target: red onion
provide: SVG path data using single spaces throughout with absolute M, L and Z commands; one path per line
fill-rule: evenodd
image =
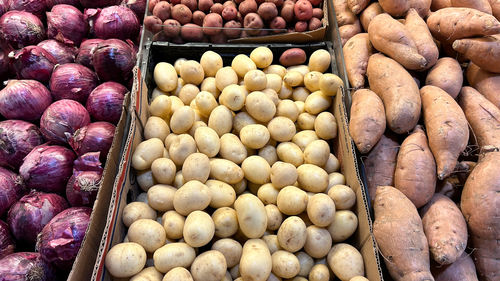
M 78 51 L 78 54 L 75 61 L 76 63 L 81 64 L 91 69 L 93 69 L 92 58 L 92 54 L 91 52 L 93 48 L 99 46 L 97 45 L 104 41 L 103 39 L 89 39 L 84 41 L 83 41 Z
M 56 59 L 52 55 L 42 48 L 37 46 L 27 46 L 20 50 L 13 52 L 9 56 L 13 57 L 13 67 L 17 74 L 18 78 L 23 79 L 33 79 L 45 83 L 49 81 L 51 75 L 54 67 L 57 63 Z
M 136 15 L 141 22 L 142 22 L 143 19 L 145 15 L 147 0 L 123 0 L 122 5 L 124 5 L 131 9 Z
M 132 78 L 132 71 L 136 63 L 136 52 L 134 51 L 132 42 L 128 41 L 128 44 L 121 40 L 117 39 L 108 39 L 99 44 L 93 53 L 93 64 L 96 72 L 101 81 L 109 81 L 126 82 Z
M 120 2 L 120 0 L 80 0 L 81 5 L 86 8 L 97 8 L 115 5 L 118 5 Z
M 0 0 L 0 16 L 1 16 L 9 10 L 9 0 Z
M 29 12 L 19 11 L 8 11 L 0 19 L 0 37 L 9 43 L 13 47 L 17 49 L 30 45 L 35 45 L 40 42 L 45 38 L 45 30 L 43 25 L 39 18 Z
M 115 82 L 109 81 L 111 82 L 106 82 L 100 85 L 94 89 L 88 98 L 86 105 L 87 110 L 92 118 L 97 121 L 104 121 L 112 123 L 116 125 L 118 122 L 121 116 L 123 105 L 124 95 L 128 92 L 127 88 L 120 84 Z
M 82 12 L 73 6 L 64 4 L 54 5 L 50 12 L 47 12 L 47 34 L 49 38 L 53 38 L 66 44 L 79 46 L 83 39 L 87 35 L 88 29 L 87 23 L 85 21 Z
M 86 232 L 90 219 L 92 209 L 87 207 L 72 207 L 56 215 L 43 229 L 38 238 L 37 244 L 37 248 L 44 260 L 53 264 L 62 269 L 66 270 L 70 269 L 77 255 Z
M 100 152 L 100 157 L 103 163 L 105 161 L 110 148 L 112 144 L 115 131 L 115 127 L 113 124 L 106 122 L 94 122 L 76 131 L 72 138 L 68 139 L 71 146 L 78 155 L 82 155 L 89 152 Z
M 110 6 L 102 9 L 95 20 L 94 27 L 94 31 L 97 38 L 108 39 L 115 38 L 124 40 L 129 39 L 135 39 L 139 32 L 140 24 L 136 15 L 132 10 L 124 6 Z
M 91 70 L 85 66 L 73 63 L 56 66 L 50 80 L 49 87 L 55 100 L 66 99 L 75 100 L 84 104 L 90 94 L 98 84 L 98 80 L 96 74 Z
M 52 266 L 44 261 L 39 253 L 25 252 L 17 252 L 9 255 L 0 260 L 0 280 L 5 281 L 50 281 L 57 280 L 55 272 Z
M 16 169 L 21 165 L 25 156 L 35 147 L 43 143 L 43 139 L 38 127 L 31 123 L 19 120 L 8 120 L 0 122 L 0 165 Z
M 7 55 L 9 54 L 11 50 L 7 44 L 2 44 L 0 41 L 0 80 L 3 80 L 9 76 L 10 72 L 11 62 L 11 58 Z
M 25 11 L 41 17 L 46 10 L 47 9 L 45 1 L 41 0 L 10 0 L 10 10 L 12 10 Z
M 8 224 L 3 221 L 0 221 L 0 259 L 4 258 L 4 257 L 13 253 L 15 248 L 15 244 L 9 231 L 9 227 Z
M 73 175 L 68 182 L 66 189 L 66 196 L 71 206 L 75 207 L 80 206 L 92 207 L 96 199 L 97 195 L 101 182 L 102 172 L 94 171 L 75 171 Z
M 54 6 L 60 4 L 64 4 L 71 5 L 77 7 L 81 6 L 80 5 L 80 1 L 78 0 L 45 0 L 47 7 L 47 9 L 51 9 Z
M 52 193 L 45 193 L 32 190 L 29 194 L 24 196 L 12 206 L 8 213 L 8 224 L 13 235 L 17 240 L 30 245 L 34 245 L 36 242 L 37 235 L 50 220 L 59 213 L 68 208 L 68 205 L 65 199 L 59 195 Z
M 53 56 L 57 62 L 57 64 L 61 64 L 70 63 L 74 62 L 76 54 L 78 50 L 74 47 L 68 46 L 56 40 L 50 39 L 41 42 L 37 45 L 45 50 Z
M 29 191 L 27 190 L 22 182 L 22 178 L 13 172 L 2 167 L 0 167 L 0 217 L 17 201 L 24 195 Z
M 73 135 L 75 131 L 89 124 L 90 122 L 90 116 L 84 107 L 78 102 L 71 100 L 64 99 L 56 102 L 49 106 L 42 116 L 40 122 L 40 130 L 45 138 L 47 140 L 62 144 L 67 142 L 67 137 L 66 133 Z
M 61 146 L 54 145 L 50 146 L 45 144 L 36 147 L 26 156 L 24 162 L 19 169 L 20 174 L 28 188 L 48 192 L 63 193 L 68 180 L 72 174 L 73 162 L 77 156 L 69 149 Z
M 37 81 L 33 80 L 10 80 L 6 87 L 0 91 L 0 112 L 6 119 L 18 119 L 32 121 L 39 119 L 40 117 L 52 101 L 52 97 L 48 89 L 44 85 Z
M 101 163 L 99 160 L 100 154 L 100 152 L 90 152 L 84 154 L 80 156 L 74 161 L 74 165 L 73 168 L 75 172 L 75 170 L 82 171 L 93 171 L 102 172 L 103 170 Z

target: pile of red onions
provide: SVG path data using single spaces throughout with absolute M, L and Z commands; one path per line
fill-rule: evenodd
M 45 193 L 32 190 L 29 194 L 24 196 L 12 206 L 8 213 L 8 222 L 11 231 L 16 240 L 30 245 L 34 245 L 38 234 L 49 221 L 59 213 L 68 208 L 68 205 L 65 199 L 59 195 L 52 193 Z
M 44 227 L 39 236 L 36 247 L 44 260 L 64 270 L 70 270 L 79 250 L 87 229 L 90 220 L 90 216 L 92 209 L 87 207 L 73 207 L 68 209 L 67 209 L 57 215 Z
M 60 4 L 65 4 L 77 7 L 79 6 L 80 2 L 79 0 L 45 0 L 47 8 L 47 9 L 51 9 L 54 6 Z
M 97 121 L 104 121 L 112 123 L 116 125 L 120 118 L 123 107 L 123 101 L 125 96 L 128 91 L 126 87 L 118 83 L 110 81 L 111 82 L 106 82 L 96 87 L 88 97 L 86 105 L 87 110 L 92 118 Z
M 123 0 L 122 5 L 124 5 L 131 9 L 136 15 L 140 21 L 141 23 L 143 19 L 145 14 L 146 8 L 147 0 Z
M 88 8 L 99 8 L 108 6 L 117 5 L 120 3 L 120 0 L 80 0 L 80 3 L 83 7 Z
M 0 91 L 0 112 L 6 119 L 18 119 L 32 121 L 39 119 L 52 102 L 52 97 L 50 92 L 44 85 L 37 81 L 33 80 L 10 80 L 6 87 Z
M 80 64 L 92 69 L 93 68 L 92 57 L 92 52 L 93 48 L 97 47 L 100 43 L 104 41 L 103 39 L 90 39 L 83 41 L 79 48 L 77 56 L 75 60 L 76 63 Z
M 113 124 L 106 122 L 94 122 L 76 131 L 72 138 L 69 139 L 69 143 L 73 149 L 78 155 L 82 155 L 89 152 L 100 152 L 102 163 L 106 159 L 107 155 L 112 144 L 115 130 L 115 126 Z
M 77 53 L 77 49 L 73 47 L 68 46 L 56 40 L 50 39 L 49 40 L 45 40 L 41 42 L 37 45 L 45 50 L 53 56 L 57 62 L 57 64 L 61 64 L 70 63 L 74 62 L 76 53 Z
M 21 165 L 25 156 L 35 147 L 43 143 L 43 139 L 38 127 L 31 123 L 19 120 L 8 120 L 0 122 L 0 166 L 8 167 L 16 169 Z
M 13 253 L 15 249 L 15 245 L 11 235 L 9 231 L 9 227 L 8 224 L 3 221 L 0 221 L 0 259 L 4 258 L 4 257 Z
M 84 19 L 82 12 L 73 6 L 64 4 L 60 4 L 52 7 L 51 12 L 47 12 L 47 34 L 49 38 L 53 38 L 66 44 L 78 46 L 86 35 L 88 31 L 88 26 Z
M 49 85 L 54 100 L 67 99 L 75 100 L 81 103 L 85 103 L 90 94 L 98 84 L 98 79 L 94 72 L 85 66 L 73 63 L 69 63 L 67 64 L 59 65 L 55 68 L 51 77 Z
M 55 145 L 51 146 L 47 145 L 41 145 L 34 148 L 25 158 L 24 162 L 19 169 L 20 174 L 28 188 L 35 189 L 46 192 L 62 193 L 65 189 L 68 179 L 72 176 L 73 162 L 76 157 L 73 151 L 64 147 Z
M 99 158 L 100 152 L 92 152 L 83 155 L 77 159 L 74 163 L 73 175 L 68 182 L 66 189 L 66 196 L 71 206 L 81 206 L 92 207 L 97 195 L 101 180 L 103 170 Z
M 41 47 L 35 46 L 27 46 L 22 49 L 12 53 L 10 55 L 13 59 L 13 67 L 17 74 L 18 78 L 23 79 L 33 79 L 39 81 L 43 83 L 47 83 L 50 78 L 55 65 L 57 64 L 57 61 L 51 54 Z
M 7 256 L 0 260 L 0 280 L 7 281 L 50 281 L 57 280 L 53 267 L 42 259 L 40 253 L 24 252 L 18 252 Z
M 99 44 L 94 51 L 92 60 L 96 72 L 101 81 L 107 81 L 128 82 L 132 77 L 132 71 L 136 63 L 136 53 L 133 47 L 133 43 L 127 39 L 128 44 L 120 39 L 108 39 Z
M 43 114 L 40 120 L 40 129 L 42 134 L 46 140 L 61 144 L 66 143 L 68 135 L 71 136 L 79 129 L 89 124 L 90 122 L 90 117 L 86 109 L 78 102 L 71 100 L 64 99 L 55 102 L 47 108 L 47 109 Z
M 9 9 L 11 10 L 24 11 L 29 12 L 39 17 L 43 16 L 43 15 L 47 8 L 45 1 L 35 0 L 10 0 L 10 5 Z
M 13 172 L 2 167 L 0 167 L 0 217 L 16 202 L 24 195 L 28 192 L 23 183 L 21 178 Z
M 9 11 L 0 17 L 0 37 L 9 43 L 13 47 L 17 49 L 24 47 L 24 46 L 35 45 L 40 42 L 45 38 L 45 30 L 42 23 L 38 17 L 28 12 L 22 11 Z
M 111 6 L 103 9 L 97 14 L 93 24 L 94 32 L 96 37 L 104 39 L 118 38 L 123 40 L 130 39 L 135 39 L 139 33 L 140 27 L 139 21 L 135 13 L 130 9 L 124 6 Z

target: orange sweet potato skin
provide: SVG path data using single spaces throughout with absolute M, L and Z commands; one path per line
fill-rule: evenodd
M 500 148 L 500 109 L 498 108 L 472 87 L 463 87 L 459 96 L 459 103 L 462 108 L 475 136 L 479 147 L 492 146 Z
M 425 85 L 431 85 L 436 86 L 444 90 L 451 96 L 456 99 L 461 89 L 463 82 L 463 75 L 462 70 L 459 63 L 455 59 L 447 57 L 443 57 L 437 61 L 436 65 L 431 69 L 427 75 Z
M 360 18 L 360 20 L 364 30 L 367 31 L 370 23 L 373 18 L 378 15 L 384 12 L 382 8 L 378 2 L 375 2 L 371 4 L 361 13 Z
M 492 14 L 498 19 L 500 19 L 500 0 L 489 0 L 490 5 L 492 9 Z
M 402 144 L 397 159 L 397 163 L 394 178 L 394 186 L 409 198 L 418 209 L 426 204 L 431 199 L 434 194 L 436 185 L 436 166 L 434 158 L 428 146 L 427 138 L 421 127 L 417 126 L 412 134 L 405 139 Z
M 336 15 L 337 21 L 339 26 L 347 25 L 348 24 L 352 24 L 356 21 L 357 17 L 356 16 L 349 8 L 347 4 L 347 0 L 335 0 L 337 1 L 333 1 L 333 3 Z
M 492 9 L 488 0 L 451 0 L 451 6 L 456 7 L 463 7 L 472 8 L 480 11 L 485 13 L 492 14 Z
M 451 7 L 451 0 L 432 0 L 431 6 L 431 10 L 434 11 L 444 8 Z
M 465 252 L 464 252 L 460 258 L 452 264 L 444 266 L 439 265 L 435 265 L 430 268 L 436 281 L 455 281 L 459 280 L 464 281 L 478 281 L 476 270 L 474 263 L 471 257 Z
M 339 31 L 341 39 L 342 45 L 343 46 L 345 45 L 348 40 L 357 34 L 361 33 L 362 31 L 361 25 L 359 20 L 358 19 L 352 24 L 350 24 L 339 27 Z
M 435 65 L 439 57 L 439 50 L 430 32 L 426 23 L 420 16 L 416 11 L 416 10 L 412 8 L 408 11 L 404 25 L 410 34 L 417 48 L 418 53 L 423 56 L 426 60 L 426 65 L 424 69 L 427 69 Z
M 472 238 L 472 247 L 475 249 L 473 253 L 476 267 L 478 271 L 480 279 L 488 281 L 499 280 L 500 276 L 500 248 L 499 244 L 500 238 L 500 176 L 499 170 L 500 164 L 500 152 L 495 151 L 486 153 L 481 157 L 477 165 L 471 173 L 466 182 L 462 193 L 461 202 L 461 209 L 468 225 L 470 234 Z
M 430 201 L 421 211 L 422 220 L 425 234 L 427 238 L 432 258 L 438 263 L 443 265 L 454 263 L 463 253 L 467 245 L 467 225 L 463 216 L 460 210 L 454 202 L 446 196 L 439 194 L 435 194 Z
M 368 89 L 359 89 L 352 95 L 351 116 L 349 126 L 349 131 L 359 151 L 364 154 L 368 153 L 377 143 L 384 132 L 386 127 L 385 112 L 382 101 L 375 93 Z
M 400 64 L 393 60 L 380 54 L 375 54 L 370 57 L 368 63 L 367 74 L 371 90 L 378 94 L 382 99 L 385 108 L 388 127 L 397 134 L 407 133 L 413 129 L 417 123 L 420 117 L 421 105 L 421 101 L 416 82 L 413 78 Z
M 422 99 L 422 104 L 425 124 L 429 141 L 429 145 L 436 161 L 438 179 L 442 180 L 450 175 L 453 171 L 457 163 L 457 160 L 461 152 L 466 148 L 469 137 L 469 131 L 467 121 L 461 108 L 453 98 L 443 90 L 434 86 L 424 86 L 420 91 Z
M 373 233 L 384 258 L 386 265 L 392 278 L 397 281 L 434 281 L 430 271 L 429 258 L 429 250 L 427 240 L 424 234 L 422 222 L 416 208 L 412 203 L 405 195 L 395 188 L 390 186 L 380 186 L 377 190 L 374 204 L 375 218 L 373 225 Z
M 408 10 L 412 8 L 416 9 L 419 14 L 423 17 L 425 17 L 429 14 L 430 10 L 431 2 L 433 0 L 379 0 L 379 2 L 384 11 L 395 17 L 405 16 Z
M 472 63 L 470 63 L 467 69 L 466 74 L 468 82 L 472 86 L 477 90 L 496 106 L 500 108 L 500 90 L 500 74 L 496 74 L 485 71 L 481 69 L 476 65 Z
M 497 35 L 478 38 L 470 38 L 458 40 L 454 41 L 452 46 L 455 51 L 464 55 L 468 59 L 469 59 L 475 64 L 484 70 L 496 73 L 500 73 L 500 36 Z
M 368 5 L 370 2 L 370 0 L 347 0 L 348 5 L 350 9 L 354 14 L 358 14 L 362 12 Z
M 365 81 L 365 77 L 369 58 L 372 54 L 373 48 L 369 40 L 369 37 L 367 33 L 361 33 L 355 35 L 347 41 L 343 48 L 344 58 L 347 74 L 351 87 L 356 89 L 364 87 Z

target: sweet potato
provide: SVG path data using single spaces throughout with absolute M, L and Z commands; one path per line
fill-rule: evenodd
M 455 59 L 447 57 L 443 57 L 437 61 L 437 62 L 433 67 L 428 73 L 425 82 L 426 85 L 431 85 L 436 86 L 444 90 L 451 96 L 456 99 L 461 89 L 463 82 L 463 75 L 461 67 L 459 63 Z
M 364 30 L 367 31 L 370 23 L 373 18 L 378 15 L 384 13 L 384 12 L 382 8 L 378 2 L 375 2 L 371 4 L 361 13 L 360 18 L 360 20 Z
M 458 181 L 459 180 L 454 180 L 454 178 L 448 177 L 448 178 L 442 181 L 438 181 L 436 188 L 436 194 L 441 194 L 448 197 L 449 198 L 453 201 L 456 202 L 460 202 L 460 199 L 462 186 L 459 186 Z
M 399 190 L 408 197 L 417 208 L 424 206 L 434 195 L 436 183 L 436 166 L 434 158 L 429 148 L 426 135 L 418 124 L 413 133 L 404 140 L 401 146 L 398 154 L 396 167 L 394 177 L 394 187 Z
M 415 10 L 416 9 L 410 8 L 406 16 L 406 19 L 404 25 L 407 29 L 411 36 L 416 46 L 418 53 L 423 56 L 427 60 L 427 64 L 424 69 L 427 69 L 435 65 L 439 57 L 439 50 L 430 32 L 426 23 Z
M 421 102 L 418 86 L 413 78 L 402 66 L 392 59 L 379 54 L 375 54 L 370 57 L 368 63 L 367 74 L 371 90 L 378 94 L 381 98 L 385 107 L 387 123 L 390 129 L 398 134 L 406 133 L 412 130 L 415 126 L 420 118 Z
M 465 252 L 464 252 L 461 257 L 451 264 L 443 266 L 439 265 L 435 265 L 431 266 L 431 270 L 436 281 L 455 281 L 459 280 L 464 281 L 478 281 L 476 270 L 474 263 L 471 257 Z
M 356 15 L 350 10 L 347 4 L 347 0 L 335 0 L 337 1 L 333 1 L 333 4 L 338 24 L 339 27 L 344 25 L 353 24 L 357 19 Z M 286 21 L 286 18 L 282 15 L 285 19 Z
M 451 0 L 451 6 L 454 7 L 463 7 L 475 9 L 485 13 L 492 14 L 492 9 L 488 1 L 489 0 Z
M 349 8 L 354 14 L 358 14 L 360 13 L 367 7 L 370 2 L 370 0 L 347 0 L 347 3 Z
M 437 10 L 449 7 L 452 7 L 451 2 L 451 0 L 432 0 L 431 6 L 431 10 L 433 11 L 437 11 Z
M 430 15 L 427 19 L 427 23 L 430 30 L 434 37 L 438 40 L 448 42 L 453 42 L 454 40 L 471 37 L 485 35 L 491 35 L 500 33 L 500 23 L 494 16 L 469 8 L 457 8 L 451 7 L 438 10 Z
M 463 87 L 459 96 L 459 103 L 462 108 L 475 136 L 479 147 L 488 146 L 492 146 L 500 148 L 500 109 L 498 108 L 472 87 Z
M 390 186 L 380 186 L 377 190 L 374 204 L 375 218 L 373 225 L 373 232 L 379 248 L 385 258 L 385 263 L 393 279 L 397 281 L 429 281 L 434 280 L 430 271 L 429 252 L 427 240 L 424 234 L 422 222 L 417 210 L 410 200 L 401 192 L 395 188 Z
M 427 64 L 426 58 L 419 54 L 418 50 L 412 35 L 403 24 L 393 18 L 388 14 L 384 13 L 377 16 L 372 20 L 368 29 L 369 38 L 374 48 L 387 55 L 402 65 L 407 69 L 414 70 L 419 70 L 425 68 Z
M 496 73 L 500 73 L 500 35 L 496 35 L 479 38 L 469 38 L 465 39 L 457 40 L 452 45 L 454 50 L 464 55 L 468 59 L 469 59 L 475 64 L 484 70 Z
M 500 74 L 496 74 L 485 71 L 481 69 L 476 65 L 471 62 L 466 72 L 467 79 L 470 85 L 472 86 L 488 99 L 491 102 L 499 108 L 500 108 L 500 90 Z
M 349 131 L 359 151 L 364 154 L 368 153 L 377 143 L 380 139 L 384 132 L 386 127 L 385 112 L 382 100 L 375 93 L 368 89 L 360 89 L 355 92 L 352 97 L 351 114 L 349 125 Z
M 496 18 L 500 20 L 500 0 L 489 0 L 490 5 L 492 9 L 492 15 Z
M 438 179 L 442 180 L 450 175 L 456 166 L 458 157 L 462 151 L 466 148 L 469 137 L 469 131 L 467 121 L 461 108 L 453 98 L 443 90 L 434 86 L 424 86 L 420 91 L 421 95 L 425 126 L 426 126 L 430 147 L 437 164 L 437 171 Z
M 344 57 L 347 74 L 350 83 L 353 88 L 357 89 L 363 87 L 365 83 L 365 76 L 367 68 L 369 58 L 372 54 L 373 48 L 369 40 L 369 37 L 367 33 L 361 33 L 355 35 L 347 41 L 343 48 Z
M 382 135 L 379 141 L 367 156 L 366 160 L 364 162 L 370 200 L 375 200 L 376 191 L 378 186 L 390 185 L 394 185 L 394 175 L 399 147 L 399 144 L 393 135 Z
M 436 262 L 442 265 L 453 264 L 463 254 L 467 244 L 468 235 L 467 234 L 467 225 L 463 216 L 460 210 L 454 202 L 446 196 L 439 194 L 435 194 L 430 201 L 421 211 L 422 221 L 425 234 L 427 238 L 431 255 Z
M 500 152 L 486 152 L 480 159 L 478 163 L 466 181 L 462 194 L 461 201 L 461 209 L 467 223 L 472 240 L 472 247 L 475 249 L 473 253 L 480 280 L 492 281 L 497 280 L 500 276 L 500 249 L 499 245 L 500 235 L 500 175 L 499 171 L 500 161 Z
M 395 17 L 405 16 L 408 10 L 412 8 L 415 8 L 421 17 L 425 18 L 430 12 L 431 0 L 380 0 L 379 2 L 384 11 Z
M 354 24 L 350 24 L 339 27 L 339 31 L 341 39 L 342 45 L 343 47 L 347 41 L 355 35 L 361 33 L 362 31 L 361 25 L 359 20 L 356 20 Z

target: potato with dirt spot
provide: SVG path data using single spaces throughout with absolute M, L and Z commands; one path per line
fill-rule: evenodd
M 351 237 L 356 230 L 358 226 L 358 219 L 356 215 L 352 211 L 348 210 L 337 210 L 334 216 L 333 222 L 327 227 L 328 232 L 329 231 L 333 241 L 337 243 L 342 242 Z
M 223 279 L 225 275 L 227 270 L 227 266 L 225 258 L 223 254 L 218 251 L 214 250 L 210 250 L 203 253 L 197 256 L 193 262 L 190 269 L 192 277 L 196 281 L 219 281 Z
M 332 246 L 332 239 L 328 231 L 324 228 L 319 227 L 315 225 L 311 225 L 306 228 L 307 236 L 306 241 L 304 245 L 304 249 L 311 257 L 316 258 L 321 258 L 326 257 L 328 253 Z
M 210 207 L 214 208 L 229 207 L 234 203 L 236 196 L 234 189 L 229 185 L 221 181 L 215 180 L 207 180 L 206 185 L 210 191 L 211 195 Z
M 212 219 L 215 225 L 215 236 L 222 238 L 230 237 L 236 233 L 238 229 L 238 224 L 237 215 L 235 210 L 229 207 L 223 207 L 216 210 L 212 215 Z
M 238 264 L 239 264 L 240 259 L 242 254 L 242 248 L 241 244 L 237 241 L 229 238 L 224 238 L 226 239 L 221 239 L 217 241 L 213 244 L 211 249 L 214 250 L 218 251 L 224 255 L 226 262 L 228 268 L 230 268 Z
M 189 155 L 196 152 L 196 143 L 190 135 L 186 134 L 181 134 L 173 139 L 168 150 L 169 155 L 172 161 L 177 165 L 181 166 Z
M 286 251 L 280 250 L 272 253 L 272 272 L 277 276 L 283 278 L 292 278 L 298 274 L 300 270 L 300 266 L 298 258 L 293 254 Z
M 127 243 L 121 243 L 116 245 L 111 248 L 106 256 L 105 262 L 106 268 L 112 276 L 119 278 L 126 278 L 131 277 L 140 272 L 144 267 L 146 263 L 146 253 L 143 247 L 136 243 L 129 242 Z
M 211 169 L 210 173 L 210 177 L 223 181 L 229 184 L 235 184 L 239 182 L 244 178 L 244 174 L 242 169 L 237 165 L 229 160 L 223 159 L 214 158 L 210 160 L 210 165 Z
M 215 233 L 215 226 L 213 221 L 210 216 L 205 212 L 196 210 L 190 213 L 186 218 L 183 231 L 183 237 L 187 244 L 193 247 L 201 247 L 208 244 L 212 239 Z
M 184 225 L 185 221 L 185 217 L 173 210 L 164 213 L 162 217 L 163 227 L 164 227 L 167 239 L 178 239 L 182 238 Z
M 296 252 L 302 248 L 305 245 L 307 237 L 306 225 L 302 219 L 296 216 L 290 216 L 283 222 L 279 229 L 277 234 L 279 243 L 282 248 L 290 252 Z
M 130 242 L 138 243 L 140 245 L 149 253 L 154 253 L 156 250 L 164 245 L 166 240 L 166 234 L 164 229 L 162 225 L 154 220 L 148 219 L 139 219 L 130 225 L 129 230 L 128 228 L 127 236 Z
M 335 215 L 336 207 L 333 200 L 327 195 L 323 193 L 319 193 L 310 197 L 307 204 L 307 214 L 312 223 L 320 227 L 325 227 L 329 225 L 334 221 Z

